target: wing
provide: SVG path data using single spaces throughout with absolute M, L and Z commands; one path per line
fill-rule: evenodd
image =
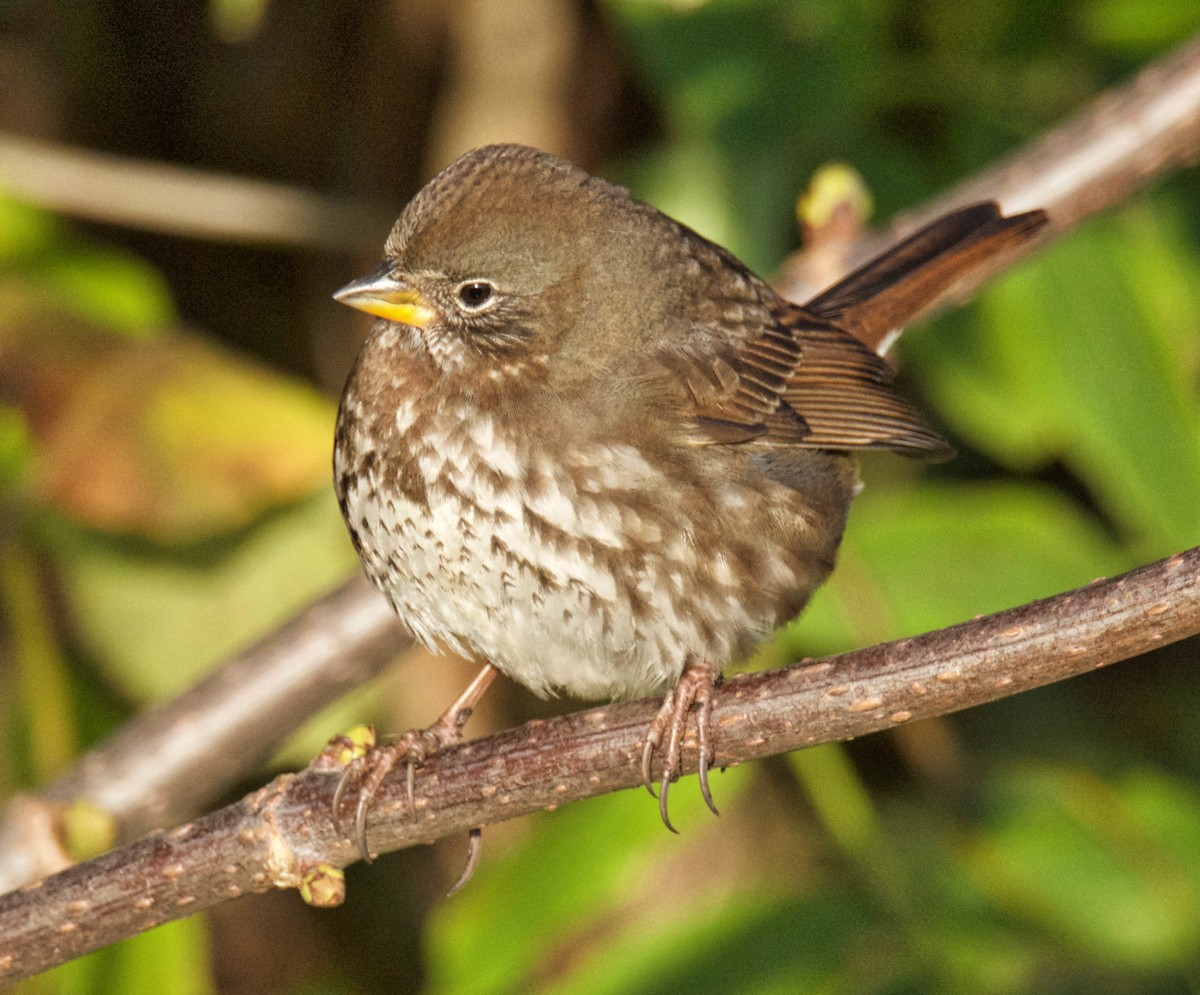
M 781 303 L 774 324 L 755 337 L 715 355 L 704 356 L 676 354 L 666 361 L 685 386 L 693 421 L 702 442 L 729 444 L 752 442 L 837 450 L 860 449 L 887 449 L 926 459 L 946 459 L 954 451 L 924 423 L 914 408 L 891 389 L 892 371 L 884 361 L 842 330 L 800 308 Z
M 887 449 L 926 459 L 947 459 L 954 450 L 925 424 L 914 408 L 891 389 L 892 370 L 872 349 L 988 258 L 1027 240 L 1047 222 L 1041 210 L 1005 218 L 994 203 L 980 203 L 945 216 L 886 251 L 800 308 L 776 298 L 770 306 L 770 320 L 739 338 L 712 336 L 693 344 L 693 350 L 661 357 L 685 388 L 701 442 L 733 444 L 751 442 L 840 450 Z

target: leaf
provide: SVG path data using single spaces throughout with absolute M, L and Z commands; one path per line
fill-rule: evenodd
M 54 216 L 22 201 L 13 199 L 0 192 L 0 267 L 11 269 L 22 260 L 43 252 L 62 237 L 62 227 Z
M 656 804 L 642 791 L 625 791 L 569 806 L 550 817 L 535 817 L 521 827 L 531 835 L 507 855 L 490 853 L 467 888 L 433 912 L 428 931 L 429 992 L 495 993 L 527 990 L 534 979 L 549 969 L 560 970 L 562 957 L 579 957 L 581 948 L 600 952 L 610 949 L 614 915 L 644 936 L 638 924 L 652 910 L 655 930 L 664 926 L 663 919 L 689 919 L 693 909 L 661 910 L 653 895 L 645 894 L 662 873 L 664 831 Z M 685 832 L 717 831 L 690 778 L 676 784 L 671 795 L 673 821 Z M 730 810 L 750 779 L 748 768 L 734 768 L 714 778 L 713 788 L 724 808 Z
M 62 965 L 36 980 L 48 984 L 47 991 L 69 992 L 73 995 L 101 995 L 110 992 L 120 992 L 124 995 L 208 995 L 217 991 L 212 975 L 207 916 L 201 915 L 166 923 L 123 942 Z
M 17 407 L 26 416 L 36 441 L 32 485 L 40 499 L 74 519 L 97 529 L 136 535 L 161 542 L 187 542 L 226 534 L 329 483 L 334 407 L 313 390 L 196 338 L 175 336 L 136 343 L 45 306 L 29 295 L 9 294 L 0 313 L 0 400 Z
M 161 541 L 194 541 L 244 526 L 269 509 L 288 503 L 328 482 L 334 410 L 310 390 L 233 358 L 198 340 L 172 340 L 128 351 L 89 373 L 42 443 L 41 489 L 46 498 L 77 519 L 97 528 L 139 534 Z
M 330 489 L 324 489 L 230 538 L 199 547 L 179 549 L 169 556 L 159 547 L 79 528 L 59 527 L 48 536 L 79 637 L 122 691 L 140 701 L 158 700 L 185 689 L 213 663 L 250 643 L 290 614 L 346 577 L 356 561 Z
M 838 651 L 931 630 L 1073 588 L 1132 566 L 1130 559 L 1073 504 L 1049 488 L 1017 483 L 960 484 L 925 482 L 910 491 L 867 488 L 853 509 L 836 570 L 801 619 L 782 633 L 764 659 L 777 665 L 804 656 Z
M 27 267 L 24 274 L 26 280 L 56 304 L 87 320 L 94 321 L 134 338 L 154 338 L 176 321 L 174 305 L 166 281 L 148 265 L 135 257 L 109 249 L 73 244 L 66 249 Z
M 1162 555 L 1200 542 L 1200 408 L 1195 389 L 1197 348 L 1194 330 L 1200 320 L 1200 273 L 1196 262 L 1172 234 L 1165 205 L 1155 211 L 1142 204 L 1075 234 L 1008 276 L 981 299 L 977 320 L 962 327 L 960 335 L 930 334 L 918 336 L 917 351 L 932 396 L 948 424 L 995 460 L 1024 473 L 1059 460 L 1073 470 L 1127 535 L 1140 542 L 1146 556 Z
M 789 995 L 796 992 L 819 992 L 828 995 L 865 995 L 905 989 L 895 987 L 904 976 L 904 952 L 867 907 L 841 887 L 820 888 L 802 896 L 780 896 L 758 882 L 749 882 L 740 894 L 712 897 L 648 928 L 624 930 L 604 952 L 580 963 L 569 975 L 543 990 L 580 995 L 668 995 L 675 992 L 758 995 Z
M 25 479 L 33 460 L 33 446 L 27 424 L 21 412 L 0 402 L 0 501 L 8 491 L 15 489 Z
M 1135 54 L 1140 58 L 1153 55 L 1161 48 L 1196 32 L 1200 27 L 1200 9 L 1191 3 L 1164 4 L 1155 0 L 1094 0 L 1080 10 L 1081 21 L 1088 34 L 1098 44 L 1111 47 L 1117 51 Z
M 6 197 L 0 191 L 0 297 L 12 288 L 34 293 L 46 306 L 62 309 L 78 319 L 137 337 L 152 337 L 176 321 L 174 307 L 167 283 L 157 271 L 134 255 L 110 247 L 94 245 L 75 236 L 52 215 Z
M 1164 776 L 1141 770 L 1110 784 L 1081 769 L 1043 765 L 1014 770 L 992 787 L 990 825 L 971 839 L 964 855 L 974 881 L 1010 914 L 1037 924 L 1063 943 L 1098 964 L 1131 969 L 1187 969 L 1200 950 L 1200 796 Z

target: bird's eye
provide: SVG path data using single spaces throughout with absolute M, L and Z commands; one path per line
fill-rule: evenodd
M 463 308 L 470 311 L 477 311 L 483 308 L 492 300 L 494 293 L 494 288 L 492 284 L 486 281 L 472 280 L 460 285 L 457 292 L 459 301 Z

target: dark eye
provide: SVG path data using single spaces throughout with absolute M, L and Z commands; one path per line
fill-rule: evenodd
M 458 289 L 458 297 L 461 304 L 465 309 L 474 311 L 482 308 L 490 302 L 494 293 L 494 288 L 491 283 L 484 281 L 469 281 L 462 284 Z

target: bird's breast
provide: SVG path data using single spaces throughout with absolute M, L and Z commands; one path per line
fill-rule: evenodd
M 561 691 L 588 699 L 648 692 L 676 678 L 691 652 L 723 662 L 800 607 L 812 587 L 801 559 L 774 537 L 788 490 L 765 480 L 763 489 L 696 473 L 628 441 L 567 432 L 561 424 L 532 425 L 507 410 L 486 410 L 466 399 L 396 391 L 386 408 L 349 398 L 342 403 L 335 452 L 336 486 L 349 529 L 371 579 L 388 595 L 404 623 L 423 641 L 483 657 L 540 694 Z

